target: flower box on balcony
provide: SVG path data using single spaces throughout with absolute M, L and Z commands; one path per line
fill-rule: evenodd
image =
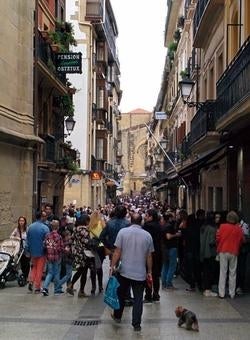
M 52 39 L 51 39 L 49 31 L 40 31 L 41 35 L 44 40 L 45 41 L 50 44 L 52 43 Z
M 73 95 L 76 93 L 76 89 L 74 86 L 73 88 L 69 87 L 67 88 L 68 94 Z
M 58 53 L 60 50 L 60 46 L 57 44 L 51 44 L 51 48 L 54 53 Z

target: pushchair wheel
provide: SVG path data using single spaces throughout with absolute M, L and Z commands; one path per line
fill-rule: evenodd
M 18 281 L 17 279 L 18 284 L 20 287 L 24 287 L 26 284 L 26 280 L 24 276 L 25 275 L 21 275 L 18 277 Z
M 5 288 L 6 280 L 3 278 L 1 278 L 0 283 L 0 289 L 4 289 Z

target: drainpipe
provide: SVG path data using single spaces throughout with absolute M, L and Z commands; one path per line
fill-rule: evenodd
M 34 127 L 34 135 L 38 137 L 38 72 L 37 68 L 38 54 L 38 0 L 36 0 L 35 3 L 35 9 L 34 32 L 34 56 L 33 79 L 33 107 Z M 37 194 L 37 181 L 38 177 L 37 158 L 38 155 L 37 150 L 37 144 L 33 149 L 33 184 L 32 207 L 32 214 L 34 219 L 37 207 L 38 199 Z
M 93 91 L 88 91 L 88 97 L 89 103 L 88 108 L 89 112 L 88 117 L 88 126 L 91 127 L 89 130 L 88 135 L 88 145 L 89 145 L 87 167 L 88 170 L 91 170 L 91 156 L 93 149 L 95 152 L 96 144 L 96 120 L 92 126 L 92 111 L 93 95 Z M 90 35 L 90 54 L 88 60 L 89 58 L 89 74 L 88 85 L 88 89 L 92 89 L 92 79 L 93 59 L 92 61 L 93 55 L 93 44 L 92 46 L 93 38 L 93 28 L 91 23 L 84 22 L 80 21 L 78 21 L 79 25 L 90 28 L 89 29 Z M 94 198 L 96 194 L 96 187 L 94 187 Z M 93 203 L 89 200 L 88 205 L 90 205 Z M 92 127 L 93 129 L 93 139 L 92 137 Z M 92 186 L 91 189 L 89 190 L 92 190 Z M 90 194 L 91 196 L 91 191 Z

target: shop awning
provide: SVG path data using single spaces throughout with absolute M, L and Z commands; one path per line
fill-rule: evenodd
M 213 164 L 221 159 L 225 157 L 226 153 L 225 150 L 223 150 L 226 146 L 227 145 L 223 144 L 219 146 L 200 155 L 199 156 L 197 160 L 183 168 L 179 171 L 179 175 L 183 177 L 188 175 L 194 171 L 202 168 L 209 165 Z M 217 154 L 218 156 L 219 157 L 214 158 Z M 220 152 L 221 150 L 221 154 L 219 154 Z
M 117 181 L 111 178 L 106 178 L 106 185 L 109 186 L 114 186 L 119 187 L 120 185 Z

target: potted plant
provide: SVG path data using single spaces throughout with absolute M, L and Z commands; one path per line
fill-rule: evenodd
M 186 68 L 184 71 L 183 69 L 180 73 L 181 78 L 183 79 L 188 78 L 189 74 Z
M 178 28 L 174 33 L 174 40 L 178 42 L 180 40 L 181 34 L 180 30 Z
M 75 41 L 73 27 L 71 23 L 63 22 L 62 23 L 58 22 L 56 24 L 56 30 L 52 32 L 49 33 L 50 37 L 54 43 L 59 45 L 60 52 L 68 52 L 69 50 L 69 46 L 72 45 L 76 46 L 77 44 L 76 39 Z
M 73 117 L 74 115 L 74 105 L 72 99 L 70 95 L 66 95 L 61 97 L 61 103 L 60 105 L 64 116 Z
M 72 95 L 74 95 L 76 92 L 76 88 L 74 87 L 68 87 L 67 89 L 69 94 Z
M 51 48 L 54 53 L 58 53 L 60 50 L 60 46 L 57 44 L 53 44 L 52 42 L 51 47 Z
M 184 15 L 180 15 L 182 16 L 179 16 L 177 24 L 178 29 L 179 28 L 183 28 L 184 27 L 185 19 Z

